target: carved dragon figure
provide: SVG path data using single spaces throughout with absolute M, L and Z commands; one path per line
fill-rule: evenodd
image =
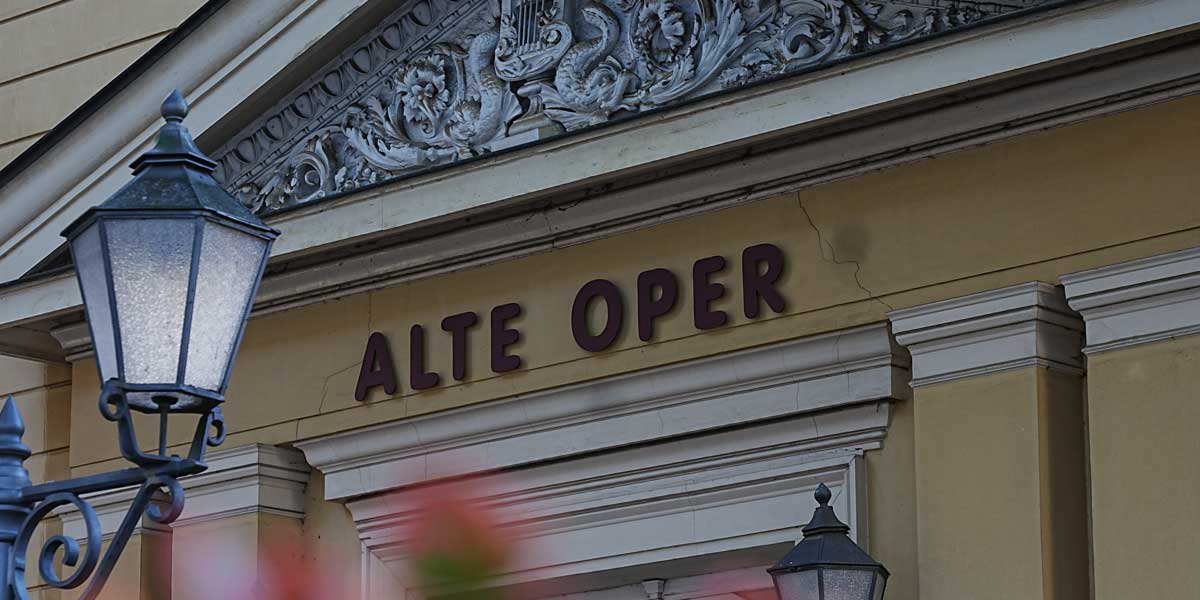
M 475 36 L 465 53 L 460 46 L 443 43 L 392 76 L 400 90 L 386 107 L 376 96 L 368 96 L 361 104 L 350 107 L 341 129 L 349 145 L 371 166 L 388 174 L 468 156 L 504 133 L 506 123 L 519 113 L 520 105 L 506 83 L 497 76 L 493 62 L 499 34 L 489 29 Z
M 478 34 L 470 45 L 466 62 L 471 92 L 469 100 L 465 102 L 456 118 L 446 134 L 464 147 L 473 147 L 488 143 L 504 132 L 505 125 L 520 113 L 520 105 L 507 83 L 496 74 L 494 63 L 499 36 L 493 29 Z
M 554 88 L 545 88 L 543 94 L 547 114 L 572 129 L 605 121 L 614 112 L 623 108 L 631 108 L 624 101 L 625 96 L 636 84 L 637 77 L 625 68 L 611 54 L 621 36 L 621 23 L 608 8 L 593 0 L 582 8 L 583 19 L 600 30 L 600 38 L 578 42 L 565 53 L 555 73 Z

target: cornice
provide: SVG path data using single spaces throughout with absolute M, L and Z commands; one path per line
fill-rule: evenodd
M 297 443 L 311 465 L 325 473 L 326 499 L 339 499 L 369 494 L 432 480 L 523 465 L 679 436 L 865 402 L 907 398 L 907 358 L 893 347 L 886 326 L 880 324 L 785 342 L 731 354 L 672 365 L 319 438 Z
M 304 516 L 305 491 L 310 470 L 301 453 L 295 450 L 259 444 L 213 451 L 207 458 L 208 470 L 200 474 L 181 479 L 186 499 L 182 516 L 169 526 L 158 525 L 144 518 L 141 527 L 165 530 L 248 514 L 271 514 L 300 519 Z M 97 512 L 103 535 L 108 536 L 115 532 L 137 490 L 133 487 L 83 496 Z M 65 532 L 80 539 L 85 535 L 81 516 L 72 506 L 61 512 Z
M 1193 248 L 1061 276 L 1069 305 L 1081 313 L 1086 323 L 1087 353 L 1091 354 L 1200 333 L 1200 248 Z
M 384 184 L 351 195 L 277 215 L 271 224 L 285 230 L 282 252 L 304 262 L 287 265 L 277 256 L 260 290 L 254 315 L 261 315 L 561 247 L 798 190 L 880 169 L 1200 92 L 1200 46 L 1139 44 L 1102 56 L 1072 48 L 1044 48 L 1045 44 L 1061 39 L 1070 23 L 1084 17 L 1120 28 L 1146 25 L 1136 18 L 1126 19 L 1127 2 L 1078 5 L 1056 19 L 1027 22 L 1020 18 L 1002 28 L 986 28 L 916 51 L 866 58 L 822 76 L 797 77 L 680 107 L 654 119 L 617 123 L 527 150 L 520 149 L 441 172 Z M 1055 76 L 1038 75 L 1038 68 L 1025 64 L 1020 77 L 1005 78 L 964 75 L 952 103 L 928 91 L 882 107 L 848 93 L 890 69 L 920 59 L 923 71 L 948 76 L 956 69 L 954 61 L 937 67 L 930 55 L 945 53 L 967 56 L 996 38 L 1057 56 Z M 46 360 L 64 360 L 47 330 L 81 318 L 79 293 L 73 276 L 69 273 L 0 285 L 0 352 Z M 773 124 L 776 133 L 757 132 L 755 143 L 675 164 L 659 155 L 643 157 L 661 167 L 651 173 L 618 175 L 614 166 L 579 157 L 634 156 L 617 142 L 623 133 L 663 140 L 658 128 L 695 132 L 684 141 L 708 140 L 714 132 L 698 123 L 731 123 L 752 104 L 779 108 L 780 114 L 759 111 L 762 122 Z M 570 158 L 569 165 L 597 164 L 610 175 L 601 186 L 598 172 L 578 172 L 571 185 L 553 179 L 565 172 L 547 162 Z M 822 119 L 802 125 L 795 121 L 815 103 L 825 107 Z M 834 100 L 823 93 L 858 101 L 849 118 Z M 1106 46 L 1100 36 L 1089 43 L 1093 49 Z M 810 98 L 793 107 L 786 98 Z M 506 199 L 498 203 L 487 200 L 498 193 Z M 985 52 L 990 60 L 1009 55 Z M 446 206 L 424 199 L 445 198 Z M 529 205 L 565 202 L 535 209 Z M 976 60 L 971 67 L 988 70 Z
M 888 313 L 897 341 L 910 350 L 913 367 L 912 387 L 916 387 L 1028 366 L 1037 366 L 1072 373 L 1082 373 L 1083 364 L 1080 352 L 1082 323 L 1066 303 L 1060 290 L 1045 282 L 1032 282 L 895 311 Z

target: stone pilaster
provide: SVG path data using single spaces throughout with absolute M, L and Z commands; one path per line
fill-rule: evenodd
M 915 422 L 919 567 L 921 597 L 926 600 L 1083 599 L 1088 597 L 1085 454 L 1082 387 L 1081 320 L 1071 312 L 1058 289 L 1048 283 L 1035 282 L 890 312 L 894 335 L 912 354 Z
M 1096 600 L 1136 597 L 1175 598 L 1193 597 L 1200 586 L 1200 570 L 1195 569 L 1195 557 L 1200 555 L 1200 506 L 1194 500 L 1200 485 L 1200 471 L 1195 458 L 1200 452 L 1200 438 L 1194 428 L 1200 417 L 1200 334 L 1200 247 L 1062 276 L 1069 304 L 1083 315 L 1086 324 L 1087 384 L 1094 581 Z

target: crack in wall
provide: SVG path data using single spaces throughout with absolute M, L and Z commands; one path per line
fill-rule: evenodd
M 373 299 L 375 294 L 372 291 L 367 294 L 367 306 L 366 329 L 367 329 L 366 334 L 369 337 L 373 332 Z
M 859 261 L 850 259 L 839 260 L 836 255 L 836 251 L 831 242 L 827 241 L 804 205 L 802 200 L 798 195 L 797 200 L 799 208 L 804 215 L 809 225 L 816 234 L 819 252 L 822 260 L 837 265 L 853 264 L 854 268 L 853 276 L 856 286 L 868 295 L 868 299 L 877 301 L 889 310 L 894 310 L 893 306 L 879 297 L 873 292 L 864 286 L 860 278 L 861 265 Z M 827 258 L 825 250 L 826 246 L 830 250 Z
M 358 361 L 348 366 L 341 368 L 326 376 L 323 379 L 320 403 L 319 404 L 317 414 L 325 414 L 324 409 L 327 398 L 329 384 L 332 379 L 352 369 L 362 367 Z

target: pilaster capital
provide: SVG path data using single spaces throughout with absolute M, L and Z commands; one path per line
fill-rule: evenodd
M 185 491 L 184 513 L 169 527 L 178 528 L 192 524 L 254 513 L 264 513 L 299 518 L 304 516 L 305 490 L 311 470 L 301 453 L 293 449 L 260 444 L 253 444 L 210 452 L 206 460 L 209 469 L 202 473 L 180 479 Z M 100 522 L 102 534 L 106 537 L 116 531 L 137 491 L 136 486 L 87 495 L 83 498 L 95 509 Z M 61 512 L 65 533 L 83 539 L 85 530 L 82 515 L 71 507 Z M 142 529 L 166 529 L 148 519 L 143 519 Z
M 1069 305 L 1084 316 L 1087 344 L 1083 351 L 1090 354 L 1166 339 L 1200 333 L 1200 247 L 1196 247 L 1061 276 Z
M 1083 364 L 1081 352 L 1083 322 L 1071 310 L 1059 288 L 1045 282 L 1030 282 L 1013 286 L 889 312 L 893 333 L 899 343 L 908 348 L 912 356 L 913 387 L 1028 366 L 1036 366 L 1074 373 L 1082 372 Z

